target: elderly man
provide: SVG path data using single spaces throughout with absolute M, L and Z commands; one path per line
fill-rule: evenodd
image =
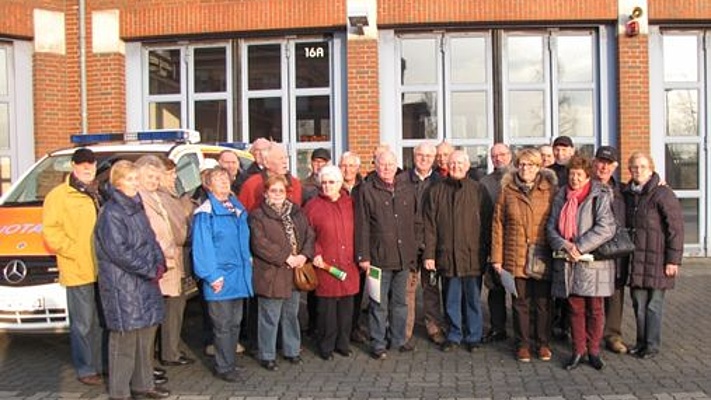
M 386 334 L 389 322 L 390 343 L 401 351 L 409 351 L 413 349 L 405 345 L 407 311 L 406 288 L 410 270 L 415 267 L 417 255 L 417 244 L 415 234 L 416 197 L 413 187 L 396 180 L 397 162 L 395 154 L 390 151 L 383 151 L 377 158 L 375 164 L 375 175 L 361 184 L 355 197 L 355 231 L 356 259 L 362 269 L 368 271 L 372 265 L 381 269 L 380 303 L 370 299 L 370 315 L 371 357 L 375 359 L 386 359 Z
M 443 324 L 441 309 L 441 297 L 439 288 L 438 277 L 435 271 L 418 270 L 423 263 L 422 255 L 424 248 L 424 227 L 421 212 L 424 195 L 429 187 L 435 182 L 441 180 L 440 176 L 434 172 L 433 168 L 436 152 L 436 148 L 433 143 L 425 142 L 418 145 L 413 149 L 414 167 L 397 177 L 405 183 L 410 184 L 416 192 L 418 212 L 415 221 L 418 249 L 418 259 L 415 270 L 411 270 L 407 288 L 408 314 L 406 336 L 407 341 L 406 346 L 415 348 L 411 340 L 414 328 L 416 316 L 416 294 L 417 288 L 420 283 L 420 274 L 422 274 L 423 288 L 423 305 L 425 316 L 425 322 L 428 334 L 431 340 L 438 344 L 444 343 Z
M 268 176 L 275 175 L 282 175 L 288 178 L 289 184 L 287 196 L 290 201 L 297 205 L 301 205 L 302 201 L 302 188 L 299 180 L 292 176 L 288 170 L 288 155 L 285 147 L 278 144 L 273 144 L 266 155 L 265 162 L 265 169 L 259 173 L 253 175 L 246 180 L 239 195 L 239 200 L 245 207 L 250 212 L 257 208 L 262 202 L 264 198 L 264 182 Z
M 60 284 L 66 288 L 70 330 L 71 356 L 78 380 L 85 385 L 103 385 L 101 374 L 103 369 L 101 345 L 103 332 L 99 322 L 96 292 L 97 268 L 92 249 L 92 237 L 99 207 L 99 196 L 95 180 L 96 172 L 96 159 L 92 150 L 80 147 L 73 154 L 71 160 L 72 171 L 65 182 L 54 188 L 45 198 L 43 210 L 43 236 L 48 246 L 56 253 Z
M 470 162 L 467 153 L 458 149 L 451 154 L 448 164 L 449 176 L 444 181 L 434 184 L 430 189 L 424 205 L 425 239 L 425 248 L 424 252 L 425 268 L 430 271 L 437 270 L 445 281 L 446 295 L 446 313 L 449 325 L 446 341 L 441 346 L 442 351 L 450 351 L 463 343 L 470 352 L 480 345 L 482 337 L 482 317 L 480 301 L 481 277 L 485 269 L 489 248 L 492 205 L 483 187 L 475 181 L 467 178 Z
M 616 259 L 616 269 L 615 290 L 612 296 L 605 298 L 605 317 L 604 340 L 609 350 L 619 354 L 627 353 L 627 347 L 624 342 L 621 331 L 624 299 L 624 286 L 627 280 L 629 257 Z M 618 151 L 612 146 L 602 146 L 596 151 L 593 163 L 593 171 L 592 178 L 608 186 L 613 192 L 612 210 L 618 226 L 626 226 L 625 204 L 621 184 L 615 179 L 614 174 L 618 166 Z
M 549 168 L 555 163 L 555 159 L 552 146 L 545 144 L 547 145 L 542 145 L 538 148 L 541 155 L 542 161 L 542 167 Z
M 342 154 L 338 165 L 343 175 L 343 188 L 347 190 L 351 194 L 353 190 L 362 180 L 362 176 L 360 175 L 361 159 L 356 153 L 349 151 Z
M 236 153 L 231 150 L 224 150 L 219 154 L 218 161 L 218 165 L 226 170 L 227 170 L 230 179 L 231 187 L 232 192 L 236 192 L 238 188 L 237 181 L 238 183 L 238 177 L 240 174 L 240 165 L 238 157 Z
M 325 148 L 317 148 L 312 151 L 310 161 L 311 172 L 308 177 L 302 181 L 303 195 L 303 203 L 305 203 L 312 198 L 318 195 L 320 188 L 318 177 L 321 168 L 329 164 L 331 160 L 331 155 L 329 150 Z
M 449 142 L 443 141 L 436 146 L 436 154 L 435 158 L 436 172 L 442 177 L 448 177 L 448 163 L 449 157 L 454 150 L 453 146 Z
M 558 186 L 563 187 L 568 184 L 568 170 L 567 166 L 570 160 L 575 153 L 575 149 L 574 144 L 571 138 L 567 136 L 559 136 L 554 141 L 552 146 L 553 148 L 553 154 L 555 159 L 555 163 L 549 167 L 555 172 L 558 179 Z
M 484 342 L 493 342 L 507 339 L 506 326 L 507 313 L 506 308 L 506 293 L 504 288 L 501 283 L 499 274 L 492 269 L 488 269 L 486 277 L 486 283 L 488 290 L 487 302 L 489 307 L 490 329 L 483 339 Z M 512 154 L 510 149 L 506 144 L 498 143 L 493 145 L 490 151 L 490 156 L 494 170 L 479 181 L 485 189 L 489 199 L 489 203 L 492 208 L 489 212 L 493 215 L 493 207 L 497 200 L 501 187 L 501 181 L 504 175 L 512 171 Z
M 238 196 L 243 185 L 249 177 L 262 171 L 265 169 L 265 160 L 270 148 L 271 148 L 272 142 L 264 138 L 257 138 L 251 145 L 249 149 L 250 152 L 254 158 L 254 162 L 244 171 L 240 173 L 235 182 L 232 191 Z

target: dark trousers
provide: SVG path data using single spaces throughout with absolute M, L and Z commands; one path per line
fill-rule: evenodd
M 102 372 L 104 364 L 102 349 L 103 330 L 99 320 L 99 305 L 97 297 L 96 283 L 91 283 L 83 285 L 66 287 L 68 313 L 70 322 L 70 337 L 72 361 L 78 377 L 85 377 L 98 374 Z
M 549 346 L 551 331 L 551 282 L 546 280 L 537 280 L 531 279 L 515 278 L 516 289 L 519 296 L 512 300 L 513 310 L 513 325 L 516 342 L 518 347 L 524 347 L 531 348 L 535 343 L 538 347 Z
M 570 324 L 573 346 L 575 354 L 583 355 L 587 353 L 596 356 L 600 354 L 600 345 L 603 334 L 605 316 L 604 315 L 604 298 L 600 297 L 587 297 L 571 295 L 568 299 L 570 314 Z
M 153 373 L 153 346 L 157 326 L 148 327 L 124 332 L 110 331 L 109 336 L 109 381 L 108 390 L 110 398 L 129 398 L 132 390 L 136 392 L 145 392 L 154 388 Z
M 621 329 L 623 316 L 624 295 L 625 290 L 623 285 L 615 290 L 612 296 L 605 298 L 605 319 L 604 338 L 607 343 L 623 340 Z
M 217 373 L 227 373 L 235 369 L 235 351 L 239 338 L 240 328 L 243 312 L 243 299 L 231 299 L 220 301 L 209 301 L 208 304 L 209 311 L 214 331 L 215 359 L 215 369 Z
M 492 269 L 487 272 L 487 278 L 489 283 L 488 288 L 487 302 L 488 304 L 490 320 L 490 332 L 506 332 L 507 309 L 506 308 L 506 292 L 501 282 L 499 274 Z
M 336 349 L 345 352 L 350 351 L 350 337 L 352 325 L 353 303 L 354 296 L 345 296 L 343 297 L 318 297 L 318 315 L 317 319 L 318 323 L 318 349 L 321 355 L 329 355 Z
M 353 297 L 354 304 L 353 308 L 352 321 L 352 330 L 359 330 L 366 331 L 368 330 L 367 323 L 362 317 L 363 313 L 363 308 L 362 306 L 366 280 L 366 275 L 363 270 L 359 269 L 360 280 L 359 283 L 359 290 Z
M 442 293 L 440 287 L 440 277 L 435 271 L 431 271 L 421 268 L 422 299 L 423 303 L 424 322 L 426 327 L 427 333 L 430 338 L 443 334 L 444 320 L 442 309 Z M 434 278 L 431 280 L 431 274 L 434 274 Z
M 184 296 L 178 296 L 176 297 L 164 297 L 165 303 L 165 318 L 160 328 L 160 341 L 161 359 L 164 361 L 177 361 L 181 354 L 179 347 L 181 340 L 181 335 L 186 299 Z
M 662 320 L 665 290 L 656 289 L 632 288 L 631 293 L 632 301 L 636 319 L 636 326 L 637 330 L 636 334 L 637 340 L 636 345 L 645 347 L 647 351 L 654 352 L 658 351 L 661 344 L 661 340 Z

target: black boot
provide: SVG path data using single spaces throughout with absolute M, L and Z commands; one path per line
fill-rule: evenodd
M 569 371 L 574 369 L 578 367 L 582 362 L 583 356 L 582 354 L 574 354 L 565 366 L 565 369 Z

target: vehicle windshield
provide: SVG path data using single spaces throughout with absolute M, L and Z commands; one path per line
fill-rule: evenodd
M 48 193 L 55 187 L 64 181 L 72 170 L 70 153 L 65 155 L 54 155 L 46 158 L 32 169 L 18 184 L 13 187 L 3 203 L 4 206 L 12 206 L 41 204 Z M 144 155 L 149 154 L 145 152 L 129 153 L 117 153 L 104 152 L 96 153 L 97 161 L 97 178 L 100 183 L 100 188 L 104 188 L 109 175 L 110 168 L 117 161 L 123 159 L 133 161 Z M 177 188 L 179 194 L 195 189 L 199 184 L 199 171 L 196 160 L 179 165 Z

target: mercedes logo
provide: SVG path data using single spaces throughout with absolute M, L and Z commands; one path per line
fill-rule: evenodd
M 28 270 L 26 264 L 22 260 L 16 259 L 12 260 L 6 264 L 3 270 L 3 275 L 6 281 L 12 284 L 16 284 L 23 281 L 27 275 Z

